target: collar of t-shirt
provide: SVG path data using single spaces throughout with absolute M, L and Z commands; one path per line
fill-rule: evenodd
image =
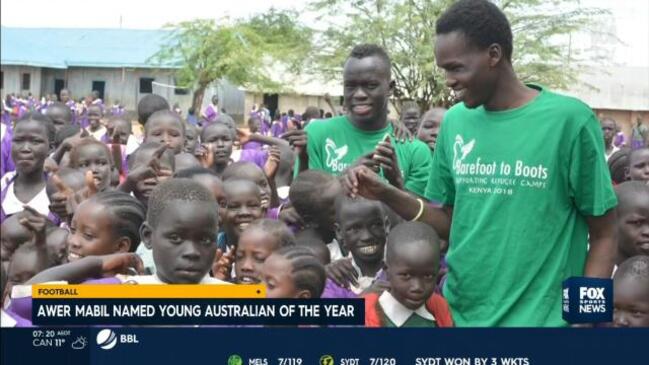
M 404 306 L 393 297 L 389 291 L 384 291 L 379 298 L 379 303 L 384 313 L 397 327 L 401 327 L 414 313 L 430 321 L 435 321 L 434 316 L 426 309 L 425 304 L 415 310 L 411 310 Z
M 44 188 L 28 202 L 22 202 L 15 196 L 14 189 L 15 184 L 12 182 L 7 188 L 7 192 L 4 200 L 2 203 L 2 208 L 7 216 L 18 213 L 24 210 L 25 205 L 29 206 L 37 211 L 44 216 L 48 216 L 50 202 L 46 192 L 46 189 Z

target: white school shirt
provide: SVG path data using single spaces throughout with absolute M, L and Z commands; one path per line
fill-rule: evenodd
M 398 327 L 401 327 L 412 315 L 414 313 L 430 321 L 435 321 L 434 317 L 426 308 L 425 304 L 415 310 L 412 310 L 406 307 L 394 298 L 389 291 L 384 291 L 379 298 L 379 304 L 384 313 L 388 318 L 393 323 Z
M 46 188 L 45 187 L 35 196 L 28 202 L 21 202 L 16 196 L 14 190 L 14 183 L 10 181 L 16 176 L 16 171 L 6 173 L 2 178 L 0 185 L 0 190 L 7 188 L 7 192 L 4 201 L 2 201 L 2 208 L 6 216 L 9 216 L 23 211 L 24 210 L 23 206 L 27 205 L 34 209 L 44 216 L 48 216 L 50 212 L 49 209 L 50 202 L 46 192 Z

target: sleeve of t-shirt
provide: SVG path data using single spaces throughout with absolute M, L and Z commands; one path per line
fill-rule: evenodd
M 430 150 L 424 143 L 414 143 L 411 158 L 411 167 L 408 174 L 405 178 L 404 188 L 421 196 L 426 197 L 426 199 L 431 200 L 426 194 L 427 182 L 428 184 L 432 161 Z
M 581 214 L 587 216 L 600 216 L 618 204 L 613 188 L 609 170 L 605 160 L 602 131 L 596 118 L 593 114 L 579 131 L 572 144 L 569 166 L 569 189 L 575 205 Z
M 452 165 L 452 161 L 449 157 L 448 148 L 453 146 L 447 142 L 444 125 L 443 123 L 436 143 L 436 147 L 432 159 L 431 169 L 425 195 L 429 199 L 444 205 L 454 205 L 455 197 L 455 186 L 451 169 Z

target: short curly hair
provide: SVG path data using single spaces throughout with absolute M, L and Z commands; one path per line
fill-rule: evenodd
M 152 192 L 148 202 L 147 223 L 154 229 L 157 225 L 162 213 L 168 206 L 172 206 L 177 203 L 176 201 L 200 202 L 202 204 L 199 209 L 203 210 L 205 214 L 214 217 L 214 222 L 218 221 L 218 212 L 217 203 L 212 193 L 200 184 L 192 180 L 184 178 L 171 178 L 159 184 Z
M 485 0 L 460 0 L 447 9 L 438 19 L 436 23 L 436 34 L 447 34 L 456 31 L 461 31 L 471 43 L 479 48 L 484 49 L 495 43 L 501 45 L 506 59 L 511 62 L 513 47 L 513 38 L 510 25 L 505 15 L 496 5 L 489 1 Z

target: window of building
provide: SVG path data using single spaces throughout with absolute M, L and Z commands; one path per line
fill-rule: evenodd
M 142 93 L 151 93 L 153 92 L 153 88 L 152 83 L 154 80 L 154 78 L 140 78 L 139 81 L 140 86 L 139 87 L 139 92 Z
M 27 73 L 23 73 L 22 76 L 22 90 L 30 90 L 31 86 L 31 74 Z
M 189 93 L 189 89 L 187 88 L 181 88 L 177 87 L 178 83 L 176 79 L 174 79 L 174 84 L 176 87 L 174 90 L 174 94 L 177 95 L 188 95 Z

